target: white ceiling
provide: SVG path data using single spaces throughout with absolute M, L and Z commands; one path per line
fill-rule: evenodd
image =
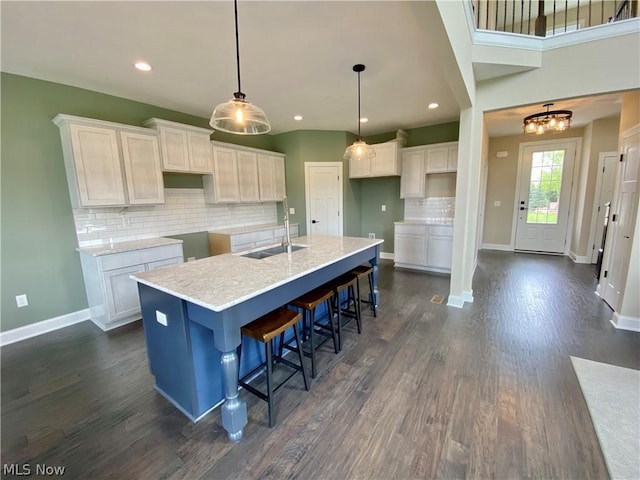
M 362 135 L 367 135 L 458 120 L 460 110 L 443 76 L 438 46 L 447 41 L 433 1 L 414 2 L 346 1 L 240 1 L 238 5 L 242 88 L 249 100 L 264 109 L 272 124 L 272 134 L 295 130 L 357 130 L 357 76 L 351 69 L 356 62 L 367 65 L 361 76 L 362 114 L 371 120 L 362 126 Z M 2 26 L 2 71 L 76 86 L 208 118 L 216 104 L 227 101 L 237 89 L 235 55 L 233 1 L 178 1 L 40 2 L 4 0 L 0 2 Z M 554 108 L 574 108 L 574 125 L 619 112 L 620 106 L 611 98 L 599 102 L 579 100 L 557 103 Z M 540 105 L 487 115 L 490 136 L 520 133 L 522 116 L 541 110 Z M 133 68 L 134 61 L 145 60 L 153 66 L 153 72 L 141 73 Z M 426 109 L 430 101 L 441 104 L 437 110 Z M 299 114 L 305 118 L 299 123 L 292 118 Z M 580 113 L 583 104 L 588 107 L 584 114 Z

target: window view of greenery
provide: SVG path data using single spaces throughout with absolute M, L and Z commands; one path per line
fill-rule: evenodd
M 548 151 L 534 152 L 532 161 L 528 212 L 527 219 L 527 223 L 532 224 L 557 224 L 558 216 L 558 208 L 562 178 L 564 154 L 564 150 L 559 150 L 555 151 Z

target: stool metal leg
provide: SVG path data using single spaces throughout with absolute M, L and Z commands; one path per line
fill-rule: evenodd
M 334 345 L 334 350 L 337 355 L 339 351 L 339 345 L 338 338 L 334 324 L 334 313 L 331 301 L 327 300 L 326 302 L 327 306 L 328 317 Z
M 299 330 L 297 324 L 294 324 L 293 327 L 297 345 L 297 349 L 300 363 L 303 375 L 305 390 L 309 392 L 309 388 L 307 375 L 305 365 L 303 358 L 304 357 L 302 349 L 301 336 L 300 338 Z M 313 336 L 313 331 L 312 334 Z
M 270 340 L 265 343 L 266 353 L 267 358 L 266 361 L 267 374 L 266 378 L 267 384 L 267 399 L 268 405 L 269 427 L 272 428 L 275 424 L 274 412 L 273 403 L 273 394 L 272 373 L 273 369 L 272 358 L 272 340 Z
M 353 300 L 356 320 L 357 326 L 358 334 L 362 334 L 362 325 L 359 306 L 355 304 L 358 303 L 355 296 L 355 290 L 352 284 L 348 287 L 347 306 L 348 307 L 351 299 Z
M 376 300 L 374 296 L 373 277 L 373 272 L 371 272 L 368 276 L 370 291 L 369 295 L 371 308 L 372 308 L 374 317 L 377 317 L 376 306 Z
M 315 308 L 312 308 L 309 312 L 310 338 L 311 360 L 311 377 L 316 379 L 316 360 L 314 324 L 315 314 Z

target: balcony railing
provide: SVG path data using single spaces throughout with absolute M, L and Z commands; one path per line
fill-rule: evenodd
M 551 36 L 603 24 L 610 23 L 636 17 L 638 13 L 638 0 L 632 0 L 530 0 L 471 0 L 476 25 L 476 29 L 499 31 L 540 36 Z

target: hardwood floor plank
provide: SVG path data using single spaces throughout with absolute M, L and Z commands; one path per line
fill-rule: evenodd
M 610 323 L 611 311 L 596 295 L 592 266 L 575 264 L 568 258 L 481 251 L 474 279 L 474 302 L 459 309 L 429 302 L 433 294 L 447 295 L 449 277 L 392 268 L 391 262 L 380 261 L 379 283 L 381 302 L 377 318 L 363 307 L 363 334 L 358 336 L 353 323 L 344 330 L 344 350 L 336 356 L 328 341 L 318 352 L 318 375 L 306 393 L 300 379 L 294 379 L 276 393 L 276 427 L 268 429 L 266 404 L 245 392 L 249 420 L 242 443 L 229 444 L 217 409 L 195 425 L 153 389 L 153 378 L 149 372 L 142 326 L 136 323 L 106 333 L 87 322 L 1 348 L 1 450 L 3 463 L 65 465 L 68 478 L 209 479 L 307 478 L 312 479 L 538 478 L 542 479 L 607 478 L 608 474 L 584 398 L 568 356 L 572 355 L 640 370 L 640 333 L 617 331 Z

